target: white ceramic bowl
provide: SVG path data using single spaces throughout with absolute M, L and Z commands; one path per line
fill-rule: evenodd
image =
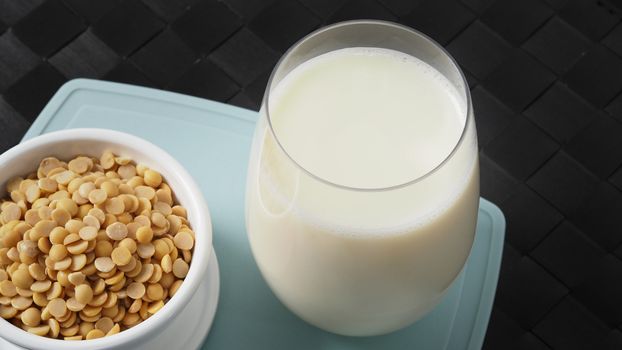
M 160 172 L 168 183 L 180 204 L 187 209 L 188 219 L 196 235 L 193 257 L 187 277 L 175 296 L 159 311 L 151 317 L 134 327 L 113 336 L 93 340 L 77 341 L 67 341 L 47 338 L 31 334 L 0 318 L 0 337 L 16 345 L 32 350 L 62 350 L 133 349 L 146 340 L 154 337 L 176 318 L 197 290 L 200 282 L 206 273 L 212 245 L 212 230 L 210 217 L 207 205 L 198 186 L 187 172 L 176 160 L 163 150 L 149 142 L 135 136 L 115 131 L 103 129 L 70 129 L 41 135 L 18 145 L 0 155 L 0 199 L 6 196 L 6 184 L 9 179 L 35 171 L 42 157 L 53 156 L 65 160 L 80 155 L 100 156 L 104 151 L 109 150 L 118 155 L 128 156 L 138 163 L 142 163 Z

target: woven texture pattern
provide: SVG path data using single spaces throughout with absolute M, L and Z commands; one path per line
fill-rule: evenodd
M 348 19 L 373 18 L 400 22 L 425 32 L 448 49 L 462 67 L 471 85 L 480 143 L 482 195 L 498 204 L 506 214 L 508 225 L 501 276 L 484 348 L 490 349 L 622 349 L 622 0 L 296 0 L 88 0 L 0 0 L 0 153 L 16 144 L 54 92 L 67 80 L 80 77 L 95 78 L 159 88 L 257 109 L 270 73 L 281 54 L 298 39 L 322 25 Z

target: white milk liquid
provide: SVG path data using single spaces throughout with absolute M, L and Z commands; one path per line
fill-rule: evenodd
M 458 143 L 466 122 L 466 103 L 452 84 L 435 69 L 417 58 L 392 50 L 373 48 L 347 48 L 320 55 L 295 68 L 270 92 L 269 111 L 274 134 L 298 167 L 284 154 L 270 133 L 264 105 L 255 138 L 255 153 L 251 156 L 247 197 L 247 223 L 252 250 L 263 275 L 278 297 L 293 311 L 307 321 L 334 332 L 353 335 L 384 333 L 404 326 L 419 318 L 432 308 L 461 269 L 472 244 L 479 196 L 479 180 L 474 125 L 466 134 L 471 140 L 440 169 L 417 183 L 384 191 L 360 191 L 342 188 L 375 189 L 397 186 L 425 175 L 444 161 Z

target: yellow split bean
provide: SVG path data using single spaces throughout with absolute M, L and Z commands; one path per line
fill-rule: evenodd
M 0 317 L 10 320 L 32 334 L 69 340 L 95 339 L 116 334 L 136 325 L 161 309 L 177 292 L 189 270 L 195 236 L 189 226 L 186 210 L 174 201 L 174 194 L 159 172 L 144 165 L 132 162 L 130 158 L 116 156 L 110 152 L 104 152 L 99 159 L 81 155 L 65 162 L 53 157 L 44 158 L 33 174 L 9 180 L 6 186 L 7 198 L 0 200 Z

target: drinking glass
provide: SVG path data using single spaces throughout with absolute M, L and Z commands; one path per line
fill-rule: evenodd
M 342 335 L 361 336 L 384 334 L 412 324 L 436 306 L 461 271 L 469 254 L 474 239 L 479 199 L 479 171 L 477 137 L 468 85 L 458 65 L 441 46 L 423 34 L 405 26 L 383 21 L 359 20 L 338 23 L 315 31 L 298 42 L 285 53 L 273 71 L 264 96 L 254 136 L 249 163 L 246 197 L 246 226 L 254 258 L 265 280 L 279 300 L 302 319 L 322 329 Z M 301 166 L 299 160 L 291 156 L 273 127 L 270 111 L 274 106 L 273 92 L 278 85 L 293 69 L 317 56 L 341 49 L 359 47 L 391 49 L 413 56 L 433 67 L 454 87 L 464 107 L 460 134 L 447 157 L 430 171 L 405 182 L 379 188 L 350 186 L 342 183 L 334 183 Z

